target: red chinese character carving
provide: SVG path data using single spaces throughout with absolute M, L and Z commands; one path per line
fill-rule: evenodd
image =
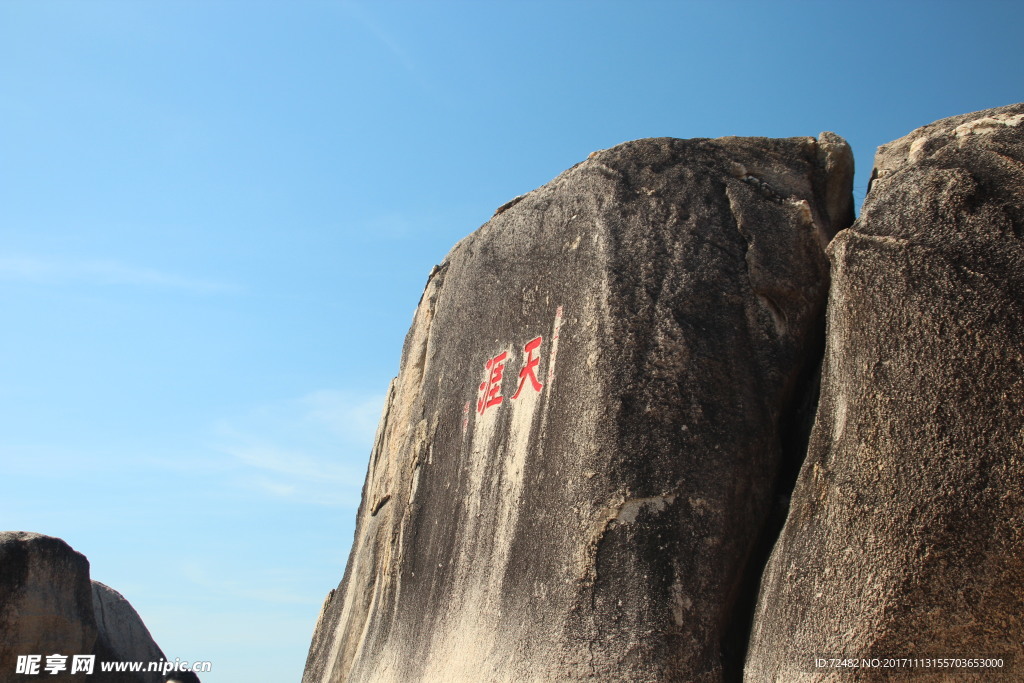
M 519 374 L 520 382 L 517 390 L 511 399 L 518 398 L 524 387 L 528 378 L 534 390 L 539 392 L 543 386 L 538 380 L 536 370 L 540 362 L 540 358 L 534 356 L 534 353 L 542 343 L 542 337 L 539 336 L 528 342 L 524 347 L 526 358 L 525 364 Z
M 487 361 L 484 369 L 488 371 L 487 381 L 481 383 L 479 388 L 482 393 L 477 405 L 477 410 L 482 416 L 487 408 L 499 405 L 503 400 L 501 393 L 501 384 L 505 362 L 507 358 L 507 351 L 502 353 Z

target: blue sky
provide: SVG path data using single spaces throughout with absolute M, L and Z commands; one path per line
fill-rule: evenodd
M 397 371 L 401 344 L 427 275 L 456 241 L 484 223 L 498 205 L 549 180 L 595 150 L 640 137 L 797 136 L 833 130 L 854 145 L 857 203 L 863 197 L 875 147 L 938 118 L 1024 100 L 1022 11 L 1012 2 L 411 2 L 0 0 L 0 475 L 0 527 L 61 536 L 91 560 L 93 577 L 119 590 L 133 603 L 168 656 L 214 663 L 205 683 L 298 680 L 321 601 L 342 576 L 372 437 L 388 381 Z

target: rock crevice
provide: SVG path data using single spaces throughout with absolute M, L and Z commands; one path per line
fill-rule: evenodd
M 794 490 L 788 518 L 764 573 L 745 671 L 747 681 L 834 680 L 836 672 L 814 668 L 811 657 L 1003 657 L 1006 669 L 914 671 L 915 680 L 1020 679 L 1024 569 L 1019 552 L 1024 535 L 1024 500 L 1020 494 L 1024 382 L 1024 295 L 1024 248 L 1019 237 L 1024 217 L 1024 178 L 1019 165 L 1005 161 L 1024 157 L 1024 104 L 939 120 L 879 149 L 870 190 L 859 220 L 831 242 L 832 279 L 820 402 L 807 456 Z M 844 677 L 856 681 L 888 680 L 888 672 L 861 670 Z

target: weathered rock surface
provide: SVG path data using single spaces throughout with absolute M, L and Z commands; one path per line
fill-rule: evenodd
M 156 662 L 165 659 L 163 652 L 155 642 L 141 618 L 133 607 L 120 593 L 100 582 L 92 581 L 93 612 L 102 642 L 109 654 L 109 659 L 124 661 Z M 154 673 L 138 674 L 141 681 L 158 683 L 163 680 L 161 675 Z
M 746 668 L 746 681 L 890 680 L 892 672 L 827 673 L 813 670 L 810 657 L 1003 657 L 1014 673 L 917 672 L 917 680 L 1023 680 L 1024 669 L 1024 265 L 1024 104 L 941 120 L 879 149 L 873 181 L 860 219 L 831 243 L 832 285 L 828 309 L 828 337 L 819 407 L 807 459 L 799 476 L 786 526 L 765 571 Z
M 87 678 L 97 683 L 155 683 L 163 680 L 159 674 L 141 673 L 105 673 L 100 670 L 99 661 L 156 661 L 163 656 L 132 607 L 119 594 L 105 586 L 90 581 L 88 560 L 61 539 L 29 532 L 0 532 L 0 681 L 36 681 L 43 677 L 53 681 L 78 680 L 86 674 L 70 675 L 73 655 L 96 655 L 94 673 Z M 42 655 L 38 674 L 16 675 L 17 657 L 26 655 Z M 54 654 L 65 655 L 67 670 L 53 675 L 45 670 L 46 656 Z
M 98 634 L 92 614 L 92 603 L 88 561 L 60 539 L 23 532 L 2 532 L 0 536 L 0 674 L 13 677 L 16 667 L 17 656 L 31 654 L 92 654 Z
M 746 619 L 742 596 L 750 559 L 772 509 L 775 483 L 787 448 L 793 448 L 804 384 L 817 362 L 829 272 L 824 245 L 851 220 L 852 160 L 846 143 L 830 133 L 818 138 L 645 139 L 596 153 L 543 187 L 503 206 L 487 224 L 459 243 L 432 273 L 405 343 L 400 373 L 390 388 L 367 475 L 353 548 L 342 584 L 326 599 L 311 645 L 304 681 L 715 681 L 740 674 Z

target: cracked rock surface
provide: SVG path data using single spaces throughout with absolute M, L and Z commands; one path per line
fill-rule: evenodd
M 829 249 L 833 265 L 821 398 L 807 457 L 794 490 L 789 516 L 765 572 L 746 667 L 746 681 L 890 681 L 891 672 L 861 670 L 842 674 L 812 669 L 811 657 L 1004 657 L 1009 667 L 1002 672 L 916 671 L 914 681 L 1021 680 L 1024 675 L 1024 489 L 1024 160 L 1024 103 L 940 120 L 880 148 L 863 212 L 855 224 L 836 236 Z
M 548 184 L 503 206 L 489 222 L 460 242 L 430 276 L 405 344 L 399 374 L 389 391 L 367 474 L 354 542 L 344 579 L 325 601 L 313 638 L 303 682 L 372 681 L 718 681 L 739 675 L 733 626 L 745 622 L 741 597 L 749 580 L 749 560 L 773 508 L 777 473 L 787 454 L 787 433 L 822 344 L 820 328 L 829 280 L 825 244 L 851 221 L 852 160 L 846 142 L 828 132 L 815 138 L 646 139 L 597 152 Z

